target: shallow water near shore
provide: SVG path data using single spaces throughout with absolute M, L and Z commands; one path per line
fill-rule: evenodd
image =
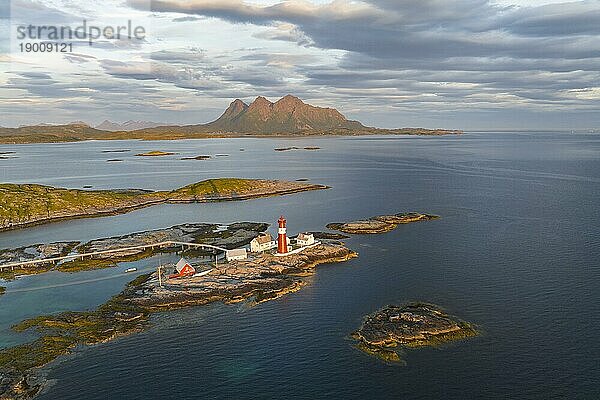
M 242 202 L 156 206 L 117 216 L 59 222 L 0 234 L 0 247 L 5 248 L 58 240 L 88 240 L 192 222 L 226 223 L 240 221 L 274 222 L 285 213 L 291 235 L 306 230 L 323 230 L 325 224 L 402 211 L 420 211 L 440 215 L 442 219 L 406 225 L 383 235 L 354 236 L 344 242 L 361 256 L 346 263 L 322 266 L 301 291 L 252 308 L 243 304 L 200 307 L 157 314 L 149 331 L 86 349 L 56 365 L 48 375 L 57 381 L 39 399 L 197 399 L 303 399 L 328 397 L 349 399 L 510 398 L 599 398 L 600 346 L 595 335 L 600 324 L 600 306 L 596 294 L 600 288 L 600 136 L 556 133 L 471 133 L 459 137 L 343 137 L 337 138 L 192 140 L 156 142 L 128 141 L 2 146 L 2 151 L 16 151 L 17 159 L 0 161 L 0 178 L 6 182 L 25 182 L 67 187 L 170 189 L 204 179 L 222 177 L 309 179 L 332 189 Z M 419 300 L 433 303 L 480 328 L 483 335 L 436 349 L 407 350 L 405 367 L 390 366 L 355 349 L 348 335 L 360 325 L 363 317 L 388 304 Z M 134 276 L 122 273 L 123 265 L 118 268 L 74 274 L 50 273 L 6 283 L 7 293 L 0 297 L 0 348 L 31 338 L 10 332 L 9 326 L 22 318 L 47 313 L 94 308 L 122 289 Z M 133 155 L 152 150 L 170 151 L 179 155 L 145 159 Z M 276 152 L 274 148 L 318 146 L 318 151 Z M 106 163 L 113 156 L 104 150 L 132 149 L 119 155 L 123 163 Z M 135 263 L 140 273 L 157 265 L 157 258 Z M 205 160 L 180 160 L 197 154 L 230 154 Z

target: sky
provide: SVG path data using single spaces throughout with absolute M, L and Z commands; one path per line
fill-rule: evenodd
M 565 1 L 547 0 L 363 0 L 1 0 L 0 13 L 0 127 L 80 121 L 95 125 L 106 119 L 113 121 L 142 120 L 168 124 L 195 124 L 215 120 L 235 97 L 250 103 L 258 95 L 274 100 L 290 93 L 313 105 L 336 108 L 349 118 L 371 126 L 391 128 L 406 127 L 446 128 L 470 130 L 539 129 L 600 129 L 600 0 Z M 19 26 L 80 27 L 85 19 L 87 27 L 102 28 L 131 24 L 144 30 L 143 38 L 93 38 L 91 46 L 88 37 L 56 39 L 42 35 L 44 40 L 69 45 L 67 52 L 26 52 L 20 46 L 41 42 L 36 38 L 19 38 Z

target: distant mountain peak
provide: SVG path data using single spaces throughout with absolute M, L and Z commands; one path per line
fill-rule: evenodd
M 262 96 L 257 96 L 253 103 L 261 104 L 259 103 L 273 104 L 269 100 Z
M 277 101 L 277 103 L 290 103 L 288 102 L 304 104 L 304 102 L 299 98 L 290 94 L 288 94 Z
M 248 106 L 246 103 L 239 99 L 236 99 L 229 105 L 238 108 L 247 108 Z
M 293 133 L 310 130 L 355 129 L 365 128 L 360 123 L 348 120 L 335 109 L 315 107 L 305 103 L 297 97 L 289 94 L 273 103 L 263 96 L 258 96 L 249 106 L 239 99 L 232 102 L 226 111 L 215 121 L 205 125 L 206 128 L 229 132 L 250 133 Z
M 293 113 L 297 109 L 301 109 L 307 106 L 302 100 L 297 97 L 291 95 L 287 95 L 274 103 L 274 107 L 277 111 L 282 112 L 286 112 Z M 311 105 L 307 107 L 312 107 Z
M 247 109 L 248 109 L 248 105 L 241 100 L 236 98 L 229 106 L 221 116 L 216 122 L 220 121 L 225 123 L 230 122 L 242 113 Z
M 95 127 L 96 129 L 108 131 L 132 131 L 142 129 L 157 127 L 163 125 L 158 123 L 147 121 L 141 121 L 129 120 L 123 123 L 112 122 L 108 120 L 104 120 L 102 123 Z
M 90 125 L 83 121 L 77 120 L 79 121 L 73 121 L 68 123 L 67 125 L 82 126 L 89 127 Z
M 230 105 L 230 107 L 228 108 L 237 113 L 241 112 L 247 109 L 248 107 L 248 105 L 246 103 L 239 99 L 235 99 Z
M 274 104 L 273 103 L 269 101 L 269 100 L 262 96 L 258 96 L 250 105 L 249 108 L 253 109 L 260 108 L 265 108 L 270 107 Z

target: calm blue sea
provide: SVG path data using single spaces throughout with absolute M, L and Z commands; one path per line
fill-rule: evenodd
M 322 230 L 327 223 L 403 211 L 425 211 L 443 216 L 437 221 L 407 225 L 384 235 L 356 236 L 346 241 L 361 257 L 346 263 L 321 267 L 304 290 L 256 307 L 219 304 L 154 315 L 151 330 L 109 343 L 82 349 L 52 366 L 48 373 L 53 383 L 40 398 L 44 400 L 167 399 L 568 399 L 600 399 L 600 300 L 600 135 L 557 133 L 472 133 L 461 136 L 435 137 L 383 137 L 197 140 L 154 142 L 131 141 L 2 146 L 2 151 L 16 151 L 16 159 L 0 160 L 0 181 L 27 182 L 69 187 L 170 189 L 207 178 L 230 177 L 305 179 L 331 186 L 329 190 L 245 202 L 157 206 L 118 216 L 61 222 L 0 234 L 0 248 L 62 240 L 86 240 L 190 222 L 276 221 L 280 214 L 287 216 L 289 231 Z M 416 300 L 433 302 L 482 329 L 480 337 L 433 349 L 408 350 L 404 355 L 407 366 L 387 365 L 354 349 L 348 335 L 361 324 L 362 317 L 388 304 Z M 121 273 L 129 264 L 113 269 L 72 274 L 51 273 L 7 283 L 7 294 L 0 298 L 0 348 L 30 340 L 32 336 L 11 333 L 10 325 L 26 317 L 62 311 L 91 309 L 118 292 L 132 276 Z M 178 156 L 141 159 L 133 155 L 148 150 L 175 151 Z M 181 156 L 228 154 L 205 161 L 182 161 Z M 322 150 L 277 152 L 273 148 L 319 146 Z M 157 259 L 135 263 L 140 270 L 153 268 Z M 112 149 L 132 149 L 126 153 L 102 153 Z M 125 160 L 117 164 L 105 162 L 113 157 Z

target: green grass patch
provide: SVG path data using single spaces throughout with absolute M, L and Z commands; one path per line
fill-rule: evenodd
M 12 229 L 22 225 L 41 223 L 49 220 L 85 217 L 126 212 L 132 209 L 149 206 L 154 204 L 171 201 L 175 202 L 212 201 L 224 199 L 230 199 L 233 195 L 242 196 L 264 191 L 261 195 L 268 195 L 275 191 L 271 182 L 262 180 L 232 178 L 208 179 L 171 191 L 150 192 L 139 190 L 93 190 L 65 189 L 33 184 L 0 184 L 0 229 Z M 286 189 L 285 182 L 281 182 L 277 190 Z M 296 182 L 293 187 L 297 189 Z
M 146 281 L 151 274 L 147 274 L 139 276 L 129 283 L 124 291 L 114 297 L 94 311 L 78 312 L 66 312 L 55 315 L 41 316 L 22 321 L 12 327 L 17 332 L 22 332 L 34 329 L 42 336 L 32 342 L 6 349 L 0 350 L 0 371 L 15 371 L 22 372 L 45 365 L 60 356 L 67 353 L 76 346 L 94 344 L 107 341 L 117 336 L 125 335 L 141 330 L 147 323 L 149 313 L 146 310 L 127 301 L 127 294 Z

